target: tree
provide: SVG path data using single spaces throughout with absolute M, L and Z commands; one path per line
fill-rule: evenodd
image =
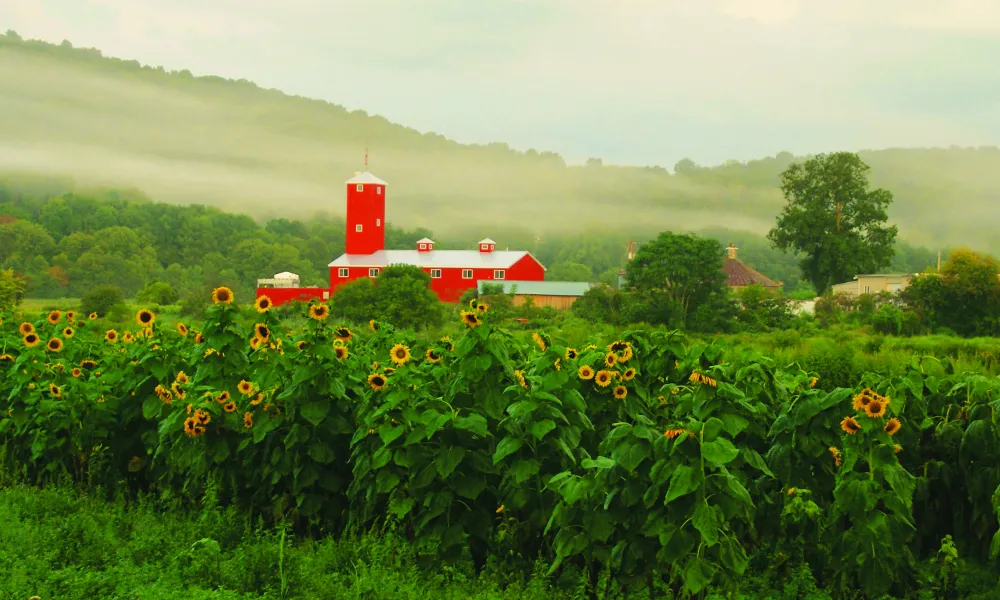
M 356 323 L 364 323 L 376 317 L 375 311 L 376 293 L 374 282 L 371 278 L 361 278 L 350 282 L 338 288 L 331 298 L 331 313 L 334 317 Z
M 12 309 L 20 303 L 26 286 L 25 281 L 14 273 L 13 269 L 0 270 L 0 310 L 5 309 Z
M 1000 330 L 1000 264 L 992 257 L 967 250 L 959 250 L 952 253 L 942 267 L 940 273 L 928 272 L 913 278 L 906 290 L 901 294 L 907 305 L 931 328 L 945 327 L 963 336 L 996 335 Z
M 658 311 L 664 314 L 672 312 L 678 315 L 680 324 L 688 324 L 688 315 L 699 306 L 726 299 L 725 281 L 726 277 L 722 271 L 723 261 L 723 247 L 718 241 L 699 237 L 694 235 L 663 232 L 655 240 L 640 247 L 628 267 L 627 276 L 628 285 L 650 297 L 657 296 Z M 677 309 L 668 311 L 664 300 Z
M 81 298 L 81 311 L 87 314 L 94 313 L 103 316 L 107 314 L 116 306 L 124 303 L 124 298 L 121 289 L 113 285 L 101 285 L 89 289 Z
M 835 283 L 849 280 L 857 274 L 875 272 L 891 264 L 894 252 L 894 241 L 898 231 L 897 226 L 887 226 L 887 207 L 892 203 L 892 193 L 883 189 L 871 189 L 868 180 L 869 167 L 855 153 L 820 154 L 802 164 L 797 163 L 790 166 L 781 174 L 781 189 L 788 203 L 779 216 L 776 225 L 767 235 L 773 246 L 782 250 L 801 252 L 804 256 L 799 264 L 805 278 L 822 294 Z
M 143 303 L 162 305 L 171 305 L 177 302 L 180 297 L 178 293 L 170 284 L 160 281 L 151 281 L 146 283 L 145 287 L 136 295 L 136 300 Z
M 400 328 L 411 328 L 416 330 L 440 324 L 442 317 L 442 309 L 438 296 L 429 288 L 431 277 L 419 267 L 406 265 L 384 267 L 379 276 L 375 288 L 375 307 L 378 318 L 385 320 Z

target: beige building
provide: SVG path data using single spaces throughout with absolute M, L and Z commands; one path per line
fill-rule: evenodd
M 855 298 L 863 294 L 876 294 L 882 292 L 894 293 L 906 289 L 913 275 L 907 274 L 862 274 L 854 277 L 853 281 L 832 285 L 833 294 L 841 294 Z

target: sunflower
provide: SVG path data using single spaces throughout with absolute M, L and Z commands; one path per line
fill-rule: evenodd
M 480 324 L 479 318 L 476 313 L 468 311 L 461 311 L 462 321 L 470 328 L 474 328 Z
M 81 361 L 80 366 L 85 369 L 91 370 L 97 367 L 97 362 L 89 359 L 84 359 L 86 360 Z
M 334 331 L 334 337 L 338 340 L 344 342 L 348 342 L 353 338 L 353 334 L 349 328 L 345 326 L 338 326 Z
M 618 361 L 617 356 L 613 353 L 608 353 L 605 357 L 604 362 L 605 366 L 609 368 L 614 367 Z
M 175 379 L 176 382 L 182 384 L 186 384 L 190 382 L 189 378 L 184 371 L 179 371 L 176 376 Z
M 135 341 L 135 338 L 132 333 L 127 331 L 122 337 L 122 341 L 125 343 L 131 343 Z
M 194 418 L 197 424 L 203 426 L 209 424 L 211 420 L 211 415 L 206 411 L 202 409 L 196 409 L 194 414 Z
M 515 370 L 513 374 L 515 378 L 518 382 L 521 387 L 526 389 L 527 387 L 526 381 L 523 372 L 519 370 Z
M 445 344 L 446 348 L 449 352 L 454 352 L 455 348 L 454 342 L 451 340 L 450 336 L 445 336 L 440 339 L 441 343 Z
M 571 348 L 567 348 L 565 352 L 564 357 L 568 360 L 572 360 L 577 359 L 578 353 L 575 349 Z
M 315 304 L 310 306 L 309 311 L 309 317 L 317 321 L 321 321 L 326 320 L 329 316 L 329 309 L 327 305 L 323 304 Z
M 489 304 L 481 303 L 477 305 L 476 310 L 478 310 L 480 314 L 484 314 L 488 312 L 489 308 Z
M 72 338 L 73 337 L 75 332 L 74 331 L 72 327 L 65 327 L 62 332 L 64 337 L 68 339 Z
M 231 401 L 226 403 L 223 406 L 223 410 L 228 413 L 231 413 L 236 411 L 237 410 L 237 406 L 235 402 Z
M 861 427 L 854 417 L 849 416 L 842 420 L 840 425 L 842 430 L 848 434 L 853 435 L 861 431 Z
M 14 361 L 14 357 L 9 354 L 5 353 L 1 355 L 0 356 L 0 362 L 12 362 Z
M 306 347 L 307 343 L 306 341 L 302 340 L 297 342 L 296 343 L 296 348 L 301 351 L 302 350 Z
M 378 330 L 378 326 L 377 322 L 373 319 L 370 319 L 368 323 L 369 327 L 373 332 L 377 332 Z
M 55 384 L 49 384 L 49 394 L 56 398 L 60 398 L 62 395 L 61 389 Z
M 98 314 L 95 312 L 91 312 L 88 316 L 89 320 L 95 320 L 98 318 Z
M 19 326 L 19 333 L 23 336 L 33 333 L 35 333 L 35 327 L 30 323 L 26 322 L 22 322 Z
M 476 298 L 472 298 L 469 302 L 469 307 L 472 309 L 476 309 L 478 305 L 478 301 Z
M 377 391 L 383 389 L 387 383 L 386 378 L 382 375 L 376 373 L 368 376 L 368 382 L 372 389 Z
M 669 429 L 664 432 L 663 437 L 669 439 L 673 439 L 686 432 L 686 429 L 677 428 L 675 429 Z
M 437 354 L 433 348 L 429 348 L 426 352 L 425 356 L 426 356 L 427 361 L 433 363 L 437 363 L 441 361 L 441 356 Z
M 68 321 L 73 322 L 75 319 L 75 313 L 72 311 L 68 311 L 65 315 Z
M 894 449 L 894 453 L 899 453 L 902 451 L 902 447 L 900 445 L 896 444 L 895 443 L 893 447 Z
M 347 358 L 349 354 L 347 348 L 343 346 L 335 346 L 335 357 L 339 360 L 343 361 Z
M 554 362 L 554 366 L 557 371 L 560 371 L 561 369 L 561 357 Z
M 40 339 L 37 334 L 33 333 L 29 333 L 23 337 L 23 342 L 25 346 L 30 348 L 35 346 L 39 343 Z
M 809 387 L 811 388 L 815 388 L 819 380 L 818 377 L 814 377 L 810 380 Z
M 898 418 L 890 418 L 886 423 L 883 430 L 891 436 L 892 436 L 900 430 L 901 424 Z
M 595 374 L 593 369 L 587 365 L 582 365 L 578 371 L 578 375 L 580 379 L 585 380 L 589 380 L 593 379 Z
M 627 390 L 625 386 L 620 385 L 613 388 L 613 394 L 616 399 L 624 399 L 627 395 Z
M 199 344 L 203 343 L 204 339 L 204 337 L 202 333 L 201 332 L 197 332 L 195 336 L 195 344 Z
M 258 313 L 264 313 L 268 311 L 272 308 L 273 304 L 272 300 L 266 295 L 261 295 L 254 301 L 254 306 Z
M 629 381 L 633 379 L 636 374 L 636 370 L 633 368 L 629 368 L 622 373 L 622 377 L 625 381 Z
M 254 332 L 255 336 L 259 338 L 263 341 L 265 341 L 269 339 L 271 333 L 267 325 L 259 323 L 254 326 Z
M 830 447 L 829 450 L 834 460 L 837 467 L 841 466 L 842 460 L 842 456 L 840 451 L 835 447 Z
M 245 412 L 243 417 L 243 421 L 245 429 L 251 429 L 253 426 L 253 414 L 250 412 Z
M 184 323 L 177 323 L 176 328 L 177 332 L 183 337 L 185 337 L 189 334 L 189 330 Z
M 410 359 L 411 355 L 408 347 L 402 344 L 397 344 L 390 350 L 390 359 L 398 366 L 402 366 Z
M 262 393 L 258 393 L 255 397 L 254 399 L 250 400 L 250 404 L 254 406 L 261 404 L 264 398 L 263 394 Z
M 50 324 L 57 324 L 61 319 L 61 312 L 58 310 L 53 310 L 48 314 L 47 319 Z
M 614 375 L 611 371 L 601 370 L 596 373 L 595 378 L 595 382 L 598 386 L 603 387 L 609 386 L 613 379 Z
M 186 398 L 186 393 L 183 389 L 180 383 L 175 381 L 171 386 L 170 390 L 177 398 L 182 400 Z
M 382 371 L 384 375 L 388 376 L 392 375 L 395 371 L 395 369 L 391 367 L 388 367 L 383 369 L 383 371 Z
M 48 342 L 46 347 L 48 351 L 55 353 L 60 352 L 63 348 L 63 341 L 59 338 L 51 338 Z
M 79 378 L 82 374 L 82 370 L 79 368 L 73 368 L 71 372 L 72 377 L 77 378 Z
M 189 417 L 184 422 L 184 433 L 191 437 L 199 437 L 205 433 L 205 428 L 201 425 L 199 425 L 197 419 L 194 417 Z
M 877 398 L 871 400 L 864 408 L 865 414 L 871 418 L 880 418 L 885 415 L 886 409 L 885 405 L 882 400 Z
M 212 293 L 212 299 L 215 304 L 231 304 L 233 300 L 233 295 L 232 290 L 227 287 L 220 287 L 214 289 Z
M 154 314 L 150 310 L 146 309 L 142 309 L 137 312 L 135 317 L 136 321 L 139 326 L 144 328 L 154 323 L 155 319 Z
M 253 394 L 254 390 L 253 384 L 245 380 L 241 380 L 237 387 L 239 392 L 246 396 Z
M 544 351 L 547 349 L 547 345 L 544 339 L 537 332 L 533 332 L 532 337 L 533 341 L 537 344 L 542 351 Z

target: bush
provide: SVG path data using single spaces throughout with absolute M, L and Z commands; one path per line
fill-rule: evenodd
M 158 281 L 153 281 L 148 283 L 136 296 L 136 300 L 141 303 L 161 305 L 170 305 L 175 303 L 179 300 L 179 295 L 173 287 L 166 283 Z
M 92 313 L 96 313 L 100 316 L 106 316 L 115 306 L 124 304 L 124 296 L 121 289 L 117 286 L 113 285 L 102 285 L 91 288 L 82 295 L 81 302 L 81 311 L 87 314 Z

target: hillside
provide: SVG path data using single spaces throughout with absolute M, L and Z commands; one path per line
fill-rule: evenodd
M 594 229 L 640 238 L 664 229 L 694 230 L 709 226 L 765 233 L 784 201 L 776 187 L 779 172 L 796 158 L 786 152 L 762 160 L 703 168 L 681 161 L 672 172 L 660 167 L 568 166 L 556 153 L 512 151 L 504 144 L 462 145 L 432 133 L 422 133 L 363 112 L 259 88 L 252 83 L 144 67 L 136 62 L 105 58 L 97 51 L 31 41 L 0 35 L 0 169 L 66 175 L 83 184 L 139 188 L 155 200 L 178 204 L 201 203 L 266 219 L 274 217 L 306 218 L 318 212 L 343 214 L 343 181 L 360 168 L 364 147 L 370 147 L 371 169 L 390 183 L 389 220 L 408 229 L 427 227 L 440 234 L 495 234 L 499 230 L 545 236 Z M 873 169 L 874 182 L 897 195 L 889 215 L 899 224 L 903 239 L 933 248 L 963 244 L 998 252 L 1000 244 L 983 225 L 1000 216 L 1000 149 L 891 149 L 861 153 Z

